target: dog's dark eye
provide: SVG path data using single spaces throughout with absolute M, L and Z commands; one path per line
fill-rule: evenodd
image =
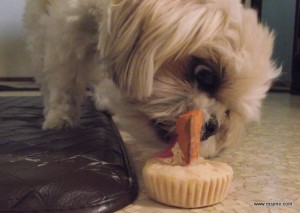
M 204 65 L 200 65 L 196 67 L 194 73 L 195 71 L 195 76 L 199 84 L 203 85 L 204 86 L 208 86 L 213 84 L 214 82 L 214 75 L 212 70 L 206 66 Z
M 195 67 L 194 72 L 194 80 L 196 81 L 197 85 L 199 88 L 200 89 L 211 94 L 213 94 L 217 91 L 219 84 L 219 78 L 217 74 L 213 69 L 208 66 L 204 65 L 199 65 Z

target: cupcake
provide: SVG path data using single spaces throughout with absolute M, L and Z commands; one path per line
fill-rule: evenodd
M 158 202 L 173 206 L 185 208 L 197 208 L 212 205 L 221 202 L 225 197 L 228 191 L 229 186 L 233 178 L 233 171 L 231 167 L 224 163 L 215 161 L 206 160 L 199 156 L 199 140 L 201 132 L 202 120 L 202 115 L 201 111 L 196 110 L 183 115 L 179 118 L 176 124 L 178 136 L 176 141 L 172 147 L 157 157 L 148 160 L 143 169 L 143 176 L 146 188 L 150 197 Z

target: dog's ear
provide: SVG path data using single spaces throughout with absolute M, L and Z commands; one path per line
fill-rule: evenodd
M 206 42 L 212 40 L 212 37 L 217 36 L 219 31 L 222 27 L 224 20 L 224 14 L 213 7 L 204 5 L 194 1 L 188 1 L 184 3 L 180 1 L 168 0 L 163 1 L 151 0 L 130 1 L 126 0 L 113 0 L 107 13 L 104 18 L 104 26 L 100 26 L 100 41 L 98 47 L 104 60 L 109 63 L 110 69 L 110 75 L 123 94 L 131 98 L 141 100 L 148 98 L 153 93 L 153 83 L 155 74 L 164 63 L 192 54 L 194 50 L 198 48 Z
M 154 74 L 157 69 L 154 59 L 154 50 L 149 46 L 143 46 L 141 40 L 144 34 L 145 20 L 146 14 L 142 14 L 140 11 L 140 1 L 116 0 L 112 0 L 107 15 L 103 17 L 104 26 L 101 26 L 99 43 L 98 47 L 104 61 L 109 66 L 109 75 L 123 94 L 133 99 L 141 100 L 150 96 L 152 92 L 152 89 Z

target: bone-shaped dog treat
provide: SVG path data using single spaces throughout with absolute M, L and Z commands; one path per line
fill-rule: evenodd
M 198 160 L 199 156 L 200 144 L 201 131 L 203 120 L 203 115 L 202 111 L 198 110 L 194 110 L 186 113 L 182 115 L 177 119 L 176 126 L 176 130 L 177 134 L 175 138 L 173 138 L 173 142 L 169 148 L 162 152 L 158 155 L 162 160 L 173 165 L 189 165 L 193 161 Z
M 197 160 L 199 157 L 200 141 L 201 135 L 201 131 L 203 120 L 203 115 L 202 111 L 198 110 L 194 110 L 182 115 L 181 115 L 177 121 L 176 126 L 178 135 L 177 140 L 178 143 L 183 155 L 183 159 L 186 164 L 190 164 L 193 160 Z

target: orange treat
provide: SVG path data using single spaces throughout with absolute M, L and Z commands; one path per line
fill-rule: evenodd
M 190 111 L 185 114 L 181 115 L 177 121 L 176 125 L 178 136 L 177 141 L 181 150 L 183 155 L 184 161 L 186 164 L 190 164 L 193 160 L 197 160 L 199 156 L 200 145 L 201 131 L 203 120 L 203 115 L 202 111 L 198 110 L 192 110 L 194 111 Z

